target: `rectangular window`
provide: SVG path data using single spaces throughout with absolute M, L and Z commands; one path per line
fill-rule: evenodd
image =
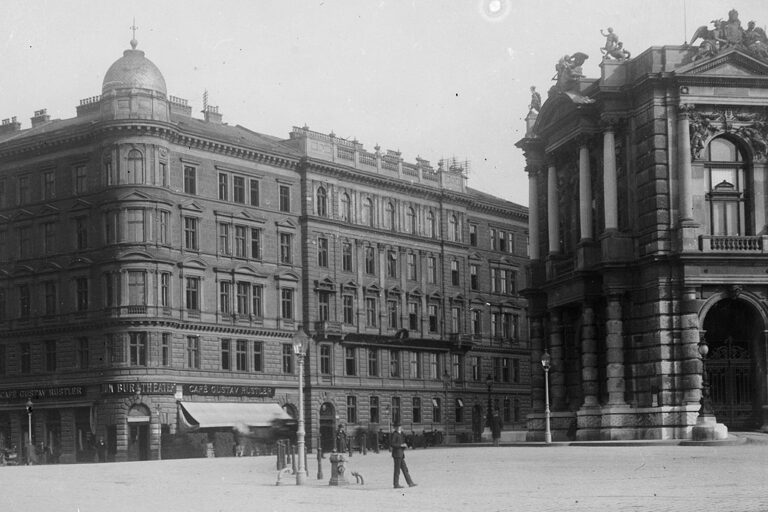
M 187 336 L 187 368 L 196 369 L 200 369 L 200 347 L 199 338 L 196 336 Z
M 18 179 L 19 204 L 22 205 L 29 203 L 31 200 L 30 193 L 29 176 L 20 176 Z
M 414 331 L 420 330 L 419 310 L 419 304 L 416 302 L 408 302 L 409 330 Z
M 440 423 L 442 420 L 442 405 L 440 397 L 433 397 L 432 402 L 433 408 L 432 413 L 433 423 Z
M 324 291 L 319 291 L 318 294 L 318 315 L 320 321 L 328 321 L 330 318 L 330 292 Z
M 264 289 L 263 285 L 254 284 L 252 287 L 252 314 L 257 318 L 263 318 L 263 293 Z
M 129 360 L 131 366 L 147 366 L 147 337 L 145 332 L 129 332 Z
M 379 423 L 380 419 L 379 396 L 371 396 L 369 399 L 369 422 L 375 424 Z
M 368 376 L 373 377 L 379 377 L 379 353 L 378 349 L 374 348 L 367 348 L 368 356 Z
M 460 316 L 461 309 L 458 307 L 451 307 L 451 319 L 450 317 L 451 324 L 451 333 L 461 333 Z
M 344 242 L 342 246 L 342 271 L 352 272 L 352 244 L 348 242 Z
M 496 250 L 497 248 L 497 239 L 496 230 L 494 229 L 490 229 L 489 233 L 490 245 L 491 250 Z
M 280 233 L 280 263 L 287 264 L 292 264 L 292 235 L 287 233 Z
M 505 252 L 507 251 L 506 234 L 504 231 L 499 231 L 498 234 L 498 247 L 500 251 Z
M 233 181 L 233 202 L 241 204 L 245 204 L 245 178 L 238 176 L 233 176 L 232 183 Z
M 53 281 L 46 281 L 43 286 L 44 292 L 44 314 L 48 316 L 54 315 L 56 312 L 57 298 L 56 287 L 56 283 Z
M 471 379 L 476 382 L 481 380 L 481 375 L 480 377 L 481 372 L 480 357 L 478 356 L 472 356 L 470 360 L 471 368 Z
M 291 344 L 282 344 L 282 370 L 284 374 L 294 374 L 294 356 L 292 346 Z
M 441 374 L 440 369 L 440 356 L 436 353 L 428 353 L 426 355 L 428 359 L 428 373 L 427 378 L 431 379 L 435 379 L 439 378 Z
M 429 329 L 430 332 L 434 333 L 438 332 L 439 323 L 438 312 L 438 306 L 435 304 L 429 304 L 428 307 Z
M 231 370 L 231 339 L 221 339 L 221 360 L 220 365 L 222 370 Z
M 399 309 L 397 300 L 387 300 L 387 309 L 388 327 L 391 329 L 397 329 L 399 325 Z
M 74 219 L 75 227 L 76 248 L 79 250 L 86 249 L 88 246 L 88 226 L 86 217 L 78 217 Z
M 473 224 L 469 224 L 469 229 L 470 245 L 473 246 L 477 246 L 477 225 Z
M 331 345 L 327 344 L 322 344 L 320 347 L 320 373 L 324 375 L 331 375 Z
M 18 250 L 19 258 L 27 258 L 32 256 L 32 228 L 28 226 L 18 228 L 17 235 L 18 233 Z
M 77 311 L 85 311 L 88 309 L 89 301 L 88 278 L 76 278 L 76 307 Z
M 247 258 L 247 244 L 246 240 L 247 234 L 247 230 L 245 226 L 235 226 L 235 236 L 234 240 L 235 244 L 235 257 L 242 258 Z
M 366 327 L 377 327 L 377 298 L 365 298 L 366 310 Z
M 49 200 L 55 197 L 55 176 L 54 171 L 46 171 L 43 175 L 43 197 L 45 200 Z
M 502 358 L 501 381 L 505 383 L 509 383 L 511 379 L 510 378 L 510 358 Z
M 253 343 L 253 365 L 252 372 L 262 372 L 264 368 L 263 365 L 264 358 L 263 349 L 263 342 L 257 341 Z
M 160 352 L 161 365 L 166 367 L 171 365 L 171 333 L 162 333 Z
M 236 371 L 247 371 L 247 340 L 236 340 L 236 351 L 235 355 L 236 361 Z
M 471 310 L 471 330 L 473 335 L 481 335 L 482 333 L 481 314 L 481 310 Z
M 30 343 L 20 343 L 19 347 L 20 357 L 20 370 L 22 374 L 27 374 L 31 373 L 31 347 Z
M 218 244 L 219 254 L 224 255 L 231 255 L 230 234 L 230 228 L 229 224 L 223 223 L 218 223 L 218 238 L 219 242 Z
M 394 251 L 388 251 L 387 256 L 387 277 L 393 278 L 397 278 L 397 253 Z
M 161 209 L 158 213 L 158 225 L 157 242 L 162 245 L 169 245 L 171 241 L 169 236 L 170 232 L 170 212 Z
M 87 190 L 87 171 L 86 167 L 82 165 L 75 167 L 75 194 L 84 194 Z
M 427 282 L 431 284 L 436 282 L 437 277 L 436 266 L 436 258 L 431 256 L 427 258 Z
M 400 351 L 396 350 L 390 350 L 390 377 L 400 377 Z
M 57 368 L 57 345 L 56 341 L 47 341 L 44 343 L 45 349 L 45 368 L 47 372 L 55 372 Z
M 86 337 L 81 337 L 77 339 L 77 368 L 85 369 L 89 367 L 90 354 L 89 345 L 89 339 Z
M 228 314 L 231 312 L 232 296 L 232 283 L 227 281 L 223 281 L 219 283 L 219 308 L 220 312 L 224 314 Z
M 347 396 L 347 422 L 352 424 L 357 423 L 357 401 L 355 396 Z
M 131 242 L 142 242 L 146 240 L 145 236 L 144 213 L 143 209 L 128 209 L 126 213 L 126 241 Z
M 279 185 L 279 210 L 282 212 L 290 212 L 291 208 L 290 193 L 290 187 L 285 185 Z
M 167 272 L 160 273 L 160 305 L 163 307 L 170 307 L 170 288 L 171 274 Z
M 470 289 L 475 290 L 479 289 L 478 266 L 479 265 L 474 264 L 470 264 Z
M 419 379 L 423 378 L 421 354 L 417 352 L 410 352 L 410 378 L 415 379 Z
M 353 376 L 357 375 L 357 370 L 356 349 L 353 347 L 345 347 L 345 376 Z
M 421 397 L 412 397 L 412 405 L 413 423 L 422 423 L 422 418 Z
M 463 380 L 463 356 L 460 354 L 452 354 L 452 370 L 451 379 L 458 381 Z
M 24 319 L 29 318 L 31 311 L 30 292 L 29 285 L 23 284 L 17 287 L 19 302 L 19 316 Z
M 258 180 L 252 179 L 250 181 L 250 202 L 251 206 L 256 206 L 257 208 L 260 204 L 260 183 Z
M 224 173 L 220 173 L 218 182 L 219 188 L 219 200 L 228 201 L 228 189 L 229 191 L 228 182 L 228 175 Z
M 293 319 L 293 289 L 281 288 L 281 317 L 288 320 Z
M 521 382 L 520 373 L 520 363 L 519 359 L 511 359 L 512 366 L 511 373 L 512 382 L 517 384 Z
M 198 242 L 198 219 L 193 217 L 184 217 L 184 227 L 185 245 L 185 249 L 190 250 L 196 251 L 199 249 Z
M 345 324 L 350 325 L 354 325 L 354 306 L 353 308 L 354 301 L 354 297 L 351 295 L 343 295 L 342 297 L 343 319 Z
M 454 286 L 458 286 L 460 285 L 459 262 L 456 260 L 451 260 L 451 284 Z
M 238 315 L 249 315 L 250 297 L 250 283 L 244 282 L 237 282 L 236 289 L 236 306 Z
M 45 254 L 50 254 L 54 253 L 56 248 L 55 246 L 56 226 L 54 222 L 46 222 L 42 224 L 43 238 L 43 250 Z
M 255 228 L 251 228 L 251 258 L 253 259 L 260 260 L 262 257 L 262 233 L 261 229 Z
M 188 277 L 186 279 L 185 300 L 186 298 L 185 305 L 187 310 L 194 311 L 200 311 L 200 277 Z
M 407 271 L 407 279 L 413 281 L 417 280 L 416 254 L 412 253 L 408 253 L 406 257 Z
M 146 305 L 146 273 L 143 271 L 128 271 L 128 290 L 129 294 L 128 301 L 129 299 L 128 305 Z
M 401 423 L 401 401 L 400 397 L 392 397 L 392 422 L 396 424 Z
M 375 262 L 375 251 L 373 247 L 367 246 L 365 249 L 365 274 L 375 275 L 375 271 L 376 267 Z
M 328 268 L 328 239 L 323 237 L 317 239 L 317 256 L 318 266 L 324 268 Z
M 196 178 L 196 168 L 189 166 L 184 166 L 184 192 L 188 194 L 197 195 Z

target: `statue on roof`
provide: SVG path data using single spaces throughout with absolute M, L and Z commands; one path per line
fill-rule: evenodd
M 564 55 L 558 62 L 555 67 L 556 72 L 552 79 L 556 82 L 554 89 L 559 92 L 573 92 L 578 93 L 578 80 L 583 77 L 582 71 L 581 67 L 588 57 L 585 53 L 578 52 L 571 55 Z
M 708 25 L 699 26 L 691 39 L 691 44 L 701 39 L 701 43 L 696 54 L 693 58 L 694 61 L 709 58 L 728 48 L 739 48 L 760 59 L 768 60 L 768 38 L 766 38 L 765 30 L 757 27 L 754 21 L 749 21 L 747 31 L 741 25 L 738 12 L 734 8 L 729 12 L 727 20 L 717 19 L 710 22 L 713 28 L 710 29 Z
M 622 43 L 612 27 L 608 27 L 606 32 L 601 29 L 600 32 L 602 36 L 606 38 L 605 46 L 600 48 L 604 60 L 614 59 L 615 60 L 626 60 L 630 58 L 630 52 L 624 49 Z
M 768 38 L 764 29 L 756 26 L 755 21 L 749 21 L 747 30 L 745 31 L 743 41 L 749 51 L 759 58 L 768 60 Z
M 541 96 L 536 90 L 536 86 L 530 86 L 531 96 L 531 102 L 529 105 L 529 111 L 533 111 L 538 112 L 540 111 L 542 102 L 541 101 Z

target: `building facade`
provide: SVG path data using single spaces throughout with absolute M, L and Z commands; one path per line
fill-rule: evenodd
M 234 431 L 241 420 L 265 414 L 277 403 L 294 418 L 303 405 L 309 442 L 342 421 L 350 428 L 382 425 L 398 411 L 415 432 L 437 427 L 447 432 L 471 431 L 478 407 L 488 398 L 485 377 L 490 374 L 492 398 L 515 426 L 529 411 L 526 303 L 519 295 L 526 252 L 527 209 L 467 188 L 462 170 L 405 164 L 399 156 L 365 153 L 359 144 L 297 128 L 285 140 L 224 123 L 216 107 L 206 106 L 203 119 L 194 118 L 187 100 L 168 95 L 162 72 L 133 45 L 105 73 L 101 94 L 81 101 L 75 118 L 51 121 L 45 110 L 37 111 L 25 130 L 15 117 L 3 121 L 0 132 L 0 444 L 21 449 L 30 442 L 48 458 L 64 462 L 94 460 L 96 439 L 103 438 L 110 460 L 157 459 L 191 427 L 223 444 L 217 433 Z M 297 363 L 291 340 L 300 327 L 313 337 L 306 367 L 304 404 L 297 404 Z M 230 449 L 216 445 L 217 454 Z
M 558 62 L 557 82 L 541 109 L 529 112 L 527 136 L 517 144 L 525 152 L 530 187 L 531 287 L 525 292 L 529 299 L 533 365 L 547 351 L 551 357 L 549 376 L 554 439 L 684 439 L 694 436 L 696 426 L 714 426 L 714 417 L 700 414 L 701 404 L 710 401 L 717 421 L 732 429 L 766 428 L 768 404 L 766 373 L 768 314 L 765 262 L 766 206 L 766 117 L 768 41 L 752 21 L 744 28 L 733 10 L 727 20 L 695 32 L 702 45 L 653 47 L 630 59 L 624 50 L 604 56 L 599 79 L 583 78 L 580 67 L 587 56 L 579 52 Z M 540 365 L 533 366 L 533 409 L 544 410 L 544 374 Z M 545 428 L 539 412 L 529 418 L 530 438 L 540 439 Z M 703 379 L 702 352 L 708 377 Z

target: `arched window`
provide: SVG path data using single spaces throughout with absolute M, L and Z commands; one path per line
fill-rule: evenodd
M 363 202 L 362 221 L 363 225 L 373 226 L 374 221 L 373 216 L 373 204 L 371 198 L 365 198 Z
M 144 167 L 143 156 L 141 152 L 135 149 L 133 149 L 128 152 L 127 157 L 126 182 L 129 183 L 138 183 L 136 184 L 144 183 Z
M 323 217 L 327 217 L 327 196 L 325 188 L 321 186 L 322 187 L 318 187 L 316 194 L 316 207 L 317 215 Z
M 414 209 L 412 207 L 408 207 L 406 211 L 406 231 L 412 233 L 416 233 L 417 229 L 416 228 L 416 218 Z
M 711 234 L 715 236 L 742 236 L 751 234 L 746 217 L 748 209 L 746 203 L 745 165 L 743 156 L 737 146 L 729 140 L 721 137 L 713 139 L 708 146 L 705 155 L 706 160 L 704 164 L 708 190 L 707 199 L 709 205 L 710 223 Z
M 351 204 L 349 195 L 346 193 L 341 194 L 340 206 L 340 210 L 341 220 L 347 222 L 351 222 L 352 218 L 351 211 Z
M 385 219 L 385 228 L 387 229 L 394 230 L 396 226 L 395 217 L 395 210 L 394 205 L 389 201 L 386 206 Z
M 457 219 L 455 215 L 451 215 L 449 219 L 448 236 L 450 241 L 459 241 L 459 232 Z
M 426 226 L 426 236 L 430 238 L 434 238 L 436 234 L 435 231 L 435 218 L 433 212 L 429 211 L 427 215 Z

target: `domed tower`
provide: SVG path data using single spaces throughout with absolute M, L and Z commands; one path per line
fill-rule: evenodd
M 144 52 L 136 49 L 138 42 L 133 38 L 130 43 L 132 48 L 124 51 L 123 56 L 111 65 L 104 78 L 102 88 L 101 114 L 103 119 L 150 119 L 160 121 L 169 121 L 169 107 L 167 99 L 166 83 L 162 74 L 155 64 L 145 57 Z

